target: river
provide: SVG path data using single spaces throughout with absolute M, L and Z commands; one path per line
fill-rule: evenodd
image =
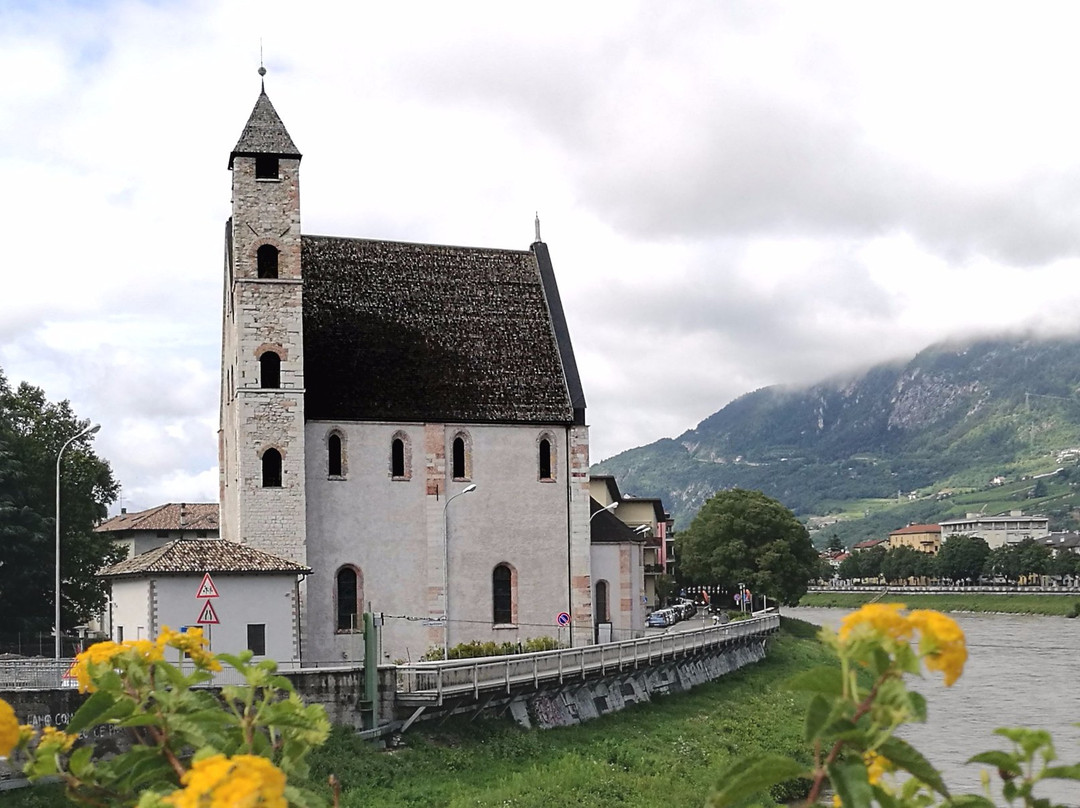
M 1058 617 L 972 613 L 952 615 L 966 634 L 969 658 L 962 677 L 952 688 L 946 688 L 937 673 L 913 685 L 928 699 L 928 723 L 906 727 L 902 735 L 940 768 L 950 789 L 957 793 L 981 793 L 979 766 L 964 763 L 974 753 L 994 748 L 1007 749 L 1010 742 L 992 733 L 998 727 L 1042 728 L 1051 731 L 1061 763 L 1080 762 L 1080 713 L 1080 621 Z M 1039 785 L 1035 794 L 1072 806 L 1080 806 L 1080 782 L 1050 781 Z M 849 610 L 830 608 L 788 608 L 783 613 L 815 624 L 836 627 Z

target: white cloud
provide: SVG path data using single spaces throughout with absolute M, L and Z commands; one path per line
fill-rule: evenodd
M 0 47 L 0 89 L 0 213 L 7 232 L 0 311 L 0 365 L 11 380 L 30 380 L 104 426 L 97 440 L 134 505 L 214 498 L 223 225 L 230 207 L 226 159 L 257 96 L 258 40 L 264 41 L 269 93 L 303 153 L 304 232 L 506 247 L 527 247 L 537 209 L 553 256 L 585 386 L 595 459 L 684 430 L 743 392 L 774 382 L 803 382 L 906 354 L 951 335 L 1013 327 L 1073 333 L 1077 305 L 1080 113 L 1069 102 L 1080 56 L 1071 38 L 1080 11 L 1066 2 L 1005 6 L 915 3 L 889 8 L 858 3 L 551 3 L 536 9 L 498 2 L 325 5 L 241 2 L 162 4 L 117 0 L 99 3 L 26 4 L 5 13 Z

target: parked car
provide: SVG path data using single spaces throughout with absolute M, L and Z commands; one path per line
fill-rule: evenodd
M 670 609 L 660 609 L 650 614 L 646 620 L 646 626 L 651 627 L 667 627 L 675 624 L 675 615 Z

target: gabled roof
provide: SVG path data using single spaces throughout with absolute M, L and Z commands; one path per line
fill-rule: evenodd
M 488 249 L 314 236 L 302 236 L 303 326 L 305 349 L 305 409 L 308 420 L 368 420 L 564 424 L 575 423 L 579 402 L 584 421 L 584 400 L 572 401 L 566 373 L 573 355 L 567 340 L 561 355 L 550 304 L 552 289 L 544 280 L 533 251 Z
M 886 539 L 868 539 L 854 544 L 852 548 L 853 550 L 862 549 L 868 549 L 879 545 L 887 541 Z
M 303 574 L 310 573 L 311 569 L 302 565 L 247 546 L 221 539 L 179 539 L 111 566 L 100 572 L 99 576 L 113 578 L 152 575 L 188 575 L 208 573 L 258 574 L 282 573 Z
M 197 531 L 211 531 L 219 529 L 219 507 L 217 503 L 167 503 L 143 511 L 132 513 L 123 513 L 107 520 L 95 528 L 95 532 L 113 532 L 143 530 L 164 531 L 190 530 Z
M 270 154 L 300 159 L 301 155 L 263 88 L 259 96 L 240 137 L 229 158 L 229 169 L 233 168 L 233 158 L 242 155 Z
M 618 543 L 631 542 L 644 543 L 646 538 L 640 535 L 632 528 L 621 521 L 610 511 L 606 510 L 594 499 L 590 498 L 590 535 L 592 543 Z
M 934 533 L 941 534 L 941 527 L 937 524 L 912 524 L 900 529 L 890 532 L 890 536 L 913 534 Z

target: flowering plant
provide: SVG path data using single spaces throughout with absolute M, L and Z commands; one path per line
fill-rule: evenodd
M 77 656 L 74 671 L 81 691 L 91 693 L 63 731 L 47 726 L 39 735 L 29 726 L 18 726 L 11 707 L 0 699 L 0 758 L 15 753 L 26 756 L 24 771 L 32 781 L 49 775 L 62 778 L 69 798 L 84 805 L 195 808 L 317 806 L 321 800 L 287 780 L 302 780 L 307 775 L 307 752 L 326 741 L 331 726 L 322 706 L 305 706 L 285 678 L 277 675 L 274 661 L 251 662 L 251 651 L 234 655 L 210 653 L 200 628 L 178 633 L 165 627 L 156 641 L 101 642 Z M 76 744 L 80 734 L 100 728 L 126 729 L 135 741 L 129 750 L 109 759 L 94 759 L 92 744 Z M 246 684 L 222 686 L 220 696 L 195 686 L 210 681 L 224 663 L 239 672 Z M 186 655 L 194 666 L 186 673 L 180 663 Z M 175 664 L 165 660 L 170 648 L 177 653 Z
M 942 674 L 947 687 L 959 680 L 968 656 L 964 634 L 954 619 L 933 610 L 905 610 L 902 604 L 869 604 L 845 617 L 837 633 L 823 628 L 818 636 L 836 652 L 840 666 L 815 668 L 793 677 L 790 687 L 811 694 L 805 721 L 805 738 L 812 748 L 812 766 L 776 754 L 735 761 L 721 776 L 719 789 L 709 798 L 709 808 L 726 808 L 765 790 L 796 778 L 805 781 L 805 806 L 819 805 L 830 787 L 835 808 L 926 808 L 933 805 L 954 808 L 995 808 L 989 774 L 983 771 L 983 795 L 952 795 L 939 772 L 921 753 L 894 733 L 906 723 L 926 721 L 926 700 L 907 686 L 904 675 L 920 675 L 924 669 Z M 1080 765 L 1052 765 L 1057 757 L 1049 734 L 1038 730 L 1001 729 L 996 732 L 1013 743 L 1011 750 L 983 752 L 968 761 L 995 767 L 1001 779 L 1001 795 L 1008 804 L 1036 808 L 1065 808 L 1033 795 L 1038 781 L 1052 779 L 1080 780 Z

